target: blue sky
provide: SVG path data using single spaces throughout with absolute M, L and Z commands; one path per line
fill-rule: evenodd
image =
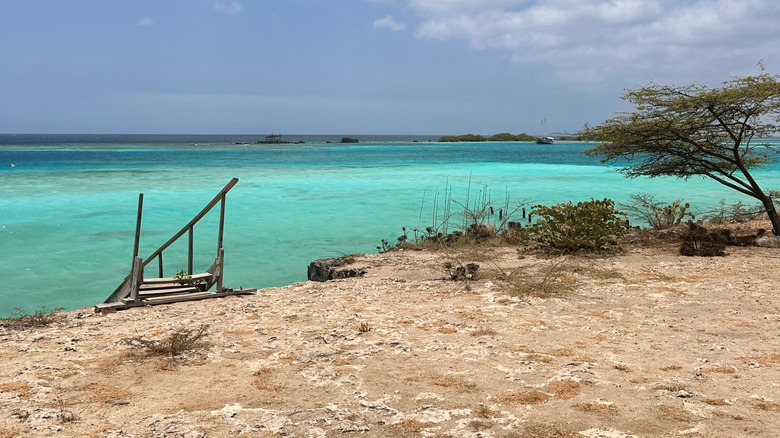
M 439 134 L 524 132 L 540 134 L 540 120 L 546 118 L 548 131 L 577 131 L 587 122 L 594 126 L 617 112 L 631 109 L 619 98 L 624 91 L 654 82 L 681 84 L 696 82 L 715 85 L 733 76 L 758 73 L 757 61 L 763 60 L 769 73 L 780 74 L 780 2 L 769 0 L 259 0 L 228 1 L 182 0 L 0 0 L 0 133 L 162 133 Z

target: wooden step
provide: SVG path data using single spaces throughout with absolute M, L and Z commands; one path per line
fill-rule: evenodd
M 203 273 L 195 274 L 181 278 L 167 277 L 157 278 L 153 277 L 149 278 L 144 278 L 142 282 L 145 286 L 147 284 L 170 283 L 178 283 L 182 281 L 189 281 L 206 280 L 212 277 L 212 273 Z
M 185 287 L 190 287 L 205 286 L 205 283 L 193 284 L 182 284 L 174 282 L 168 283 L 144 284 L 139 285 L 139 291 L 152 291 L 162 289 L 173 289 Z
M 139 297 L 149 297 L 165 295 L 180 294 L 186 293 L 199 292 L 199 288 L 192 286 L 182 286 L 184 287 L 179 287 L 163 289 L 145 290 L 139 291 Z
M 212 296 L 217 296 L 217 294 L 210 292 L 193 292 L 195 293 L 190 293 L 171 295 L 151 297 L 142 299 L 142 302 L 148 304 L 160 304 L 177 302 L 184 301 L 197 300 L 211 297 Z

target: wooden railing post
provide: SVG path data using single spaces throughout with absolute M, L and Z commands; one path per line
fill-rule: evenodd
M 193 264 L 194 242 L 194 226 L 190 226 L 189 231 L 188 257 L 188 275 L 193 275 Z
M 224 263 L 224 251 L 221 247 L 218 252 L 218 258 L 217 256 L 216 267 L 215 272 L 217 276 L 217 285 L 216 292 L 223 292 L 223 285 Z
M 159 278 L 163 278 L 164 277 L 163 260 L 163 254 L 161 251 L 158 256 L 158 271 L 159 275 L 158 276 Z
M 223 193 L 222 196 L 220 210 L 220 218 L 218 236 L 218 256 L 223 247 L 223 237 L 224 225 L 225 213 L 226 193 Z
M 143 280 L 143 260 L 139 257 L 134 257 L 133 263 L 133 267 L 131 272 L 130 285 L 130 298 L 133 303 L 137 303 L 139 300 L 139 294 L 140 286 Z
M 139 196 L 137 215 L 136 229 L 135 236 L 133 254 L 133 263 L 135 263 L 135 258 L 138 257 L 139 249 L 140 238 L 141 224 L 143 205 L 143 193 L 140 193 Z

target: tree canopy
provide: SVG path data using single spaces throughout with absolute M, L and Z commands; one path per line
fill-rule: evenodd
M 602 156 L 604 162 L 625 160 L 628 164 L 620 170 L 630 177 L 647 176 L 673 176 L 686 179 L 692 176 L 706 176 L 726 186 L 760 201 L 769 216 L 775 234 L 780 234 L 780 221 L 772 201 L 750 173 L 750 169 L 762 166 L 775 160 L 779 151 L 771 144 L 761 140 L 777 132 L 780 121 L 780 82 L 778 77 L 767 74 L 762 67 L 759 75 L 736 78 L 725 82 L 720 87 L 712 88 L 702 85 L 672 86 L 655 84 L 628 92 L 622 97 L 637 106 L 634 113 L 617 115 L 594 129 L 601 144 L 586 151 L 589 155 Z

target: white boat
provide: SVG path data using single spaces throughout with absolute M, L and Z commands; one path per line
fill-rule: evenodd
M 553 137 L 548 136 L 546 137 L 537 137 L 536 139 L 536 143 L 539 144 L 554 144 L 555 140 Z

